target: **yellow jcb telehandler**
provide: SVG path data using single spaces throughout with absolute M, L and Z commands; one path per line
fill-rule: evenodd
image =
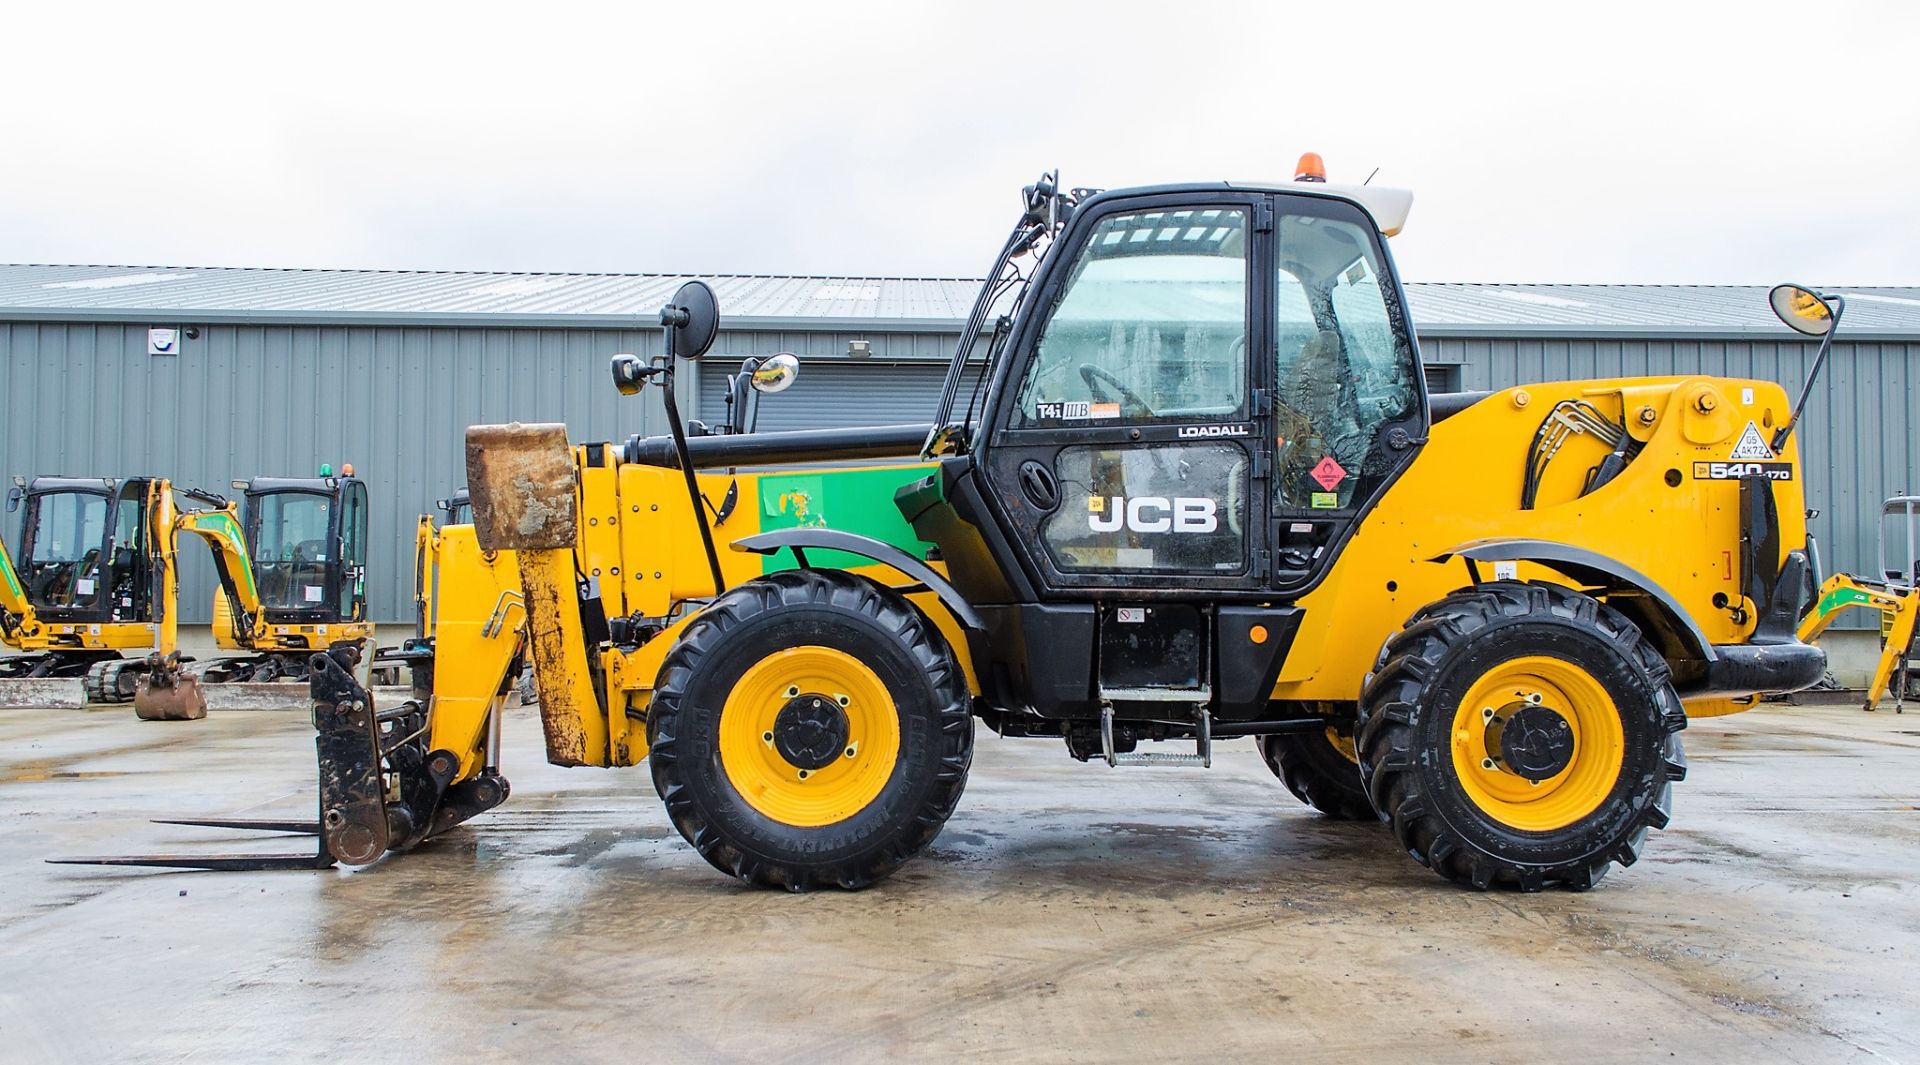
M 1219 741 L 1253 736 L 1291 789 L 1330 816 L 1383 819 L 1398 848 L 1442 876 L 1473 888 L 1589 888 L 1668 822 L 1688 712 L 1725 712 L 1736 696 L 1801 688 L 1821 677 L 1825 656 L 1793 634 L 1810 590 L 1796 425 L 1799 409 L 1776 383 L 1693 375 L 1531 384 L 1480 394 L 1430 395 L 1387 240 L 1405 222 L 1409 193 L 1333 184 L 1305 166 L 1304 181 L 1065 191 L 1051 175 L 1035 184 L 969 316 L 930 424 L 688 437 L 673 398 L 675 364 L 707 352 L 720 320 L 711 289 L 690 281 L 662 313 L 667 355 L 612 359 L 621 392 L 661 385 L 669 435 L 570 445 L 560 425 L 474 426 L 466 438 L 474 523 L 440 529 L 432 648 L 413 699 L 383 708 L 349 674 L 351 650 L 315 656 L 312 685 L 320 774 L 318 849 L 305 855 L 147 856 L 106 862 L 216 868 L 366 863 L 422 843 L 507 797 L 497 737 L 512 676 L 531 662 L 549 762 L 624 767 L 646 760 L 670 821 L 707 862 L 741 881 L 793 890 L 871 885 L 930 844 L 961 799 L 977 720 L 1003 736 L 1053 737 L 1081 762 L 1207 767 Z M 1838 307 L 1809 290 L 1783 286 L 1774 303 L 1791 325 L 1830 335 Z M 742 371 L 755 388 L 779 390 L 798 368 L 776 357 Z M 1178 741 L 1187 753 L 1146 752 L 1142 744 Z

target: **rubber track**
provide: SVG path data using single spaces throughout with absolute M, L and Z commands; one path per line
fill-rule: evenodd
M 955 809 L 964 787 L 972 752 L 971 697 L 961 669 L 937 629 L 906 599 L 870 580 L 840 571 L 801 569 L 774 573 L 746 582 L 713 601 L 687 628 L 664 660 L 649 711 L 628 710 L 629 716 L 647 722 L 653 780 L 678 831 L 715 867 L 747 883 L 799 892 L 832 885 L 855 891 L 885 878 L 933 841 Z M 921 666 L 936 694 L 942 746 L 933 790 L 904 830 L 871 851 L 855 867 L 828 871 L 775 863 L 746 853 L 718 831 L 691 800 L 684 783 L 675 729 L 686 690 L 721 637 L 749 619 L 777 609 L 830 604 L 869 616 L 897 637 L 902 648 Z
M 1417 861 L 1450 880 L 1480 890 L 1501 886 L 1531 892 L 1555 885 L 1583 891 L 1597 884 L 1615 861 L 1626 867 L 1637 861 L 1649 830 L 1665 828 L 1670 819 L 1672 784 L 1685 778 L 1688 763 L 1678 733 L 1688 725 L 1684 709 L 1672 687 L 1669 667 L 1629 618 L 1591 597 L 1552 583 L 1495 582 L 1455 593 L 1421 609 L 1382 648 L 1362 691 L 1356 740 L 1369 796 L 1403 847 Z M 1578 620 L 1628 653 L 1655 687 L 1664 733 L 1664 779 L 1653 801 L 1646 803 L 1635 823 L 1607 848 L 1584 861 L 1553 865 L 1524 865 L 1499 858 L 1473 847 L 1435 812 L 1416 773 L 1413 728 L 1427 682 L 1452 644 L 1494 624 L 1550 615 L 1560 620 Z

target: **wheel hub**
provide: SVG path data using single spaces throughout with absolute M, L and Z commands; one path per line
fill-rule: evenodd
M 1565 771 L 1572 761 L 1575 753 L 1575 735 L 1571 724 L 1562 712 L 1531 699 L 1492 716 L 1486 726 L 1485 747 L 1494 753 L 1500 768 L 1530 781 L 1538 782 L 1550 779 Z
M 777 714 L 772 731 L 774 747 L 781 757 L 796 768 L 807 771 L 818 770 L 833 763 L 846 750 L 849 733 L 848 716 L 835 698 L 817 694 L 800 694 L 789 699 Z

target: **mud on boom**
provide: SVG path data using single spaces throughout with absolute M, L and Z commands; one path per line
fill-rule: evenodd
M 1688 714 L 1737 710 L 1751 693 L 1797 689 L 1821 677 L 1823 656 L 1793 636 L 1808 590 L 1802 487 L 1790 400 L 1775 383 L 1691 376 L 1540 383 L 1480 394 L 1429 396 L 1386 240 L 1405 222 L 1408 193 L 1311 181 L 1063 192 L 1049 178 L 1033 186 L 971 314 L 931 424 L 839 431 L 686 435 L 671 397 L 675 362 L 705 353 L 719 321 L 711 290 L 693 281 L 663 313 L 669 355 L 612 362 L 622 392 L 662 384 L 672 436 L 570 446 L 558 425 L 476 426 L 466 440 L 474 523 L 441 530 L 432 653 L 417 701 L 384 711 L 334 665 L 316 676 L 324 842 L 319 857 L 359 863 L 413 844 L 506 796 L 495 753 L 503 698 L 522 659 L 534 670 L 550 762 L 621 767 L 645 761 L 675 827 L 715 867 L 746 882 L 795 889 L 873 884 L 933 841 L 962 795 L 977 718 L 1002 736 L 1052 737 L 1082 762 L 1208 765 L 1216 742 L 1251 736 L 1288 789 L 1329 816 L 1386 820 L 1399 847 L 1444 877 L 1474 887 L 1589 887 L 1667 822 Z M 1779 300 L 1792 322 L 1830 326 L 1835 312 L 1817 294 L 1791 288 Z M 791 381 L 792 360 L 742 366 L 736 394 Z

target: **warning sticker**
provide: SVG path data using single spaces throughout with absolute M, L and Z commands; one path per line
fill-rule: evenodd
M 1323 457 L 1310 471 L 1311 478 L 1330 493 L 1346 478 L 1347 472 L 1331 455 Z
M 1310 506 L 1315 509 L 1337 509 L 1339 505 L 1338 495 L 1335 491 L 1310 493 Z
M 1734 460 L 1765 461 L 1775 458 L 1775 454 L 1769 445 L 1756 424 L 1750 420 L 1731 451 L 1729 457 Z

